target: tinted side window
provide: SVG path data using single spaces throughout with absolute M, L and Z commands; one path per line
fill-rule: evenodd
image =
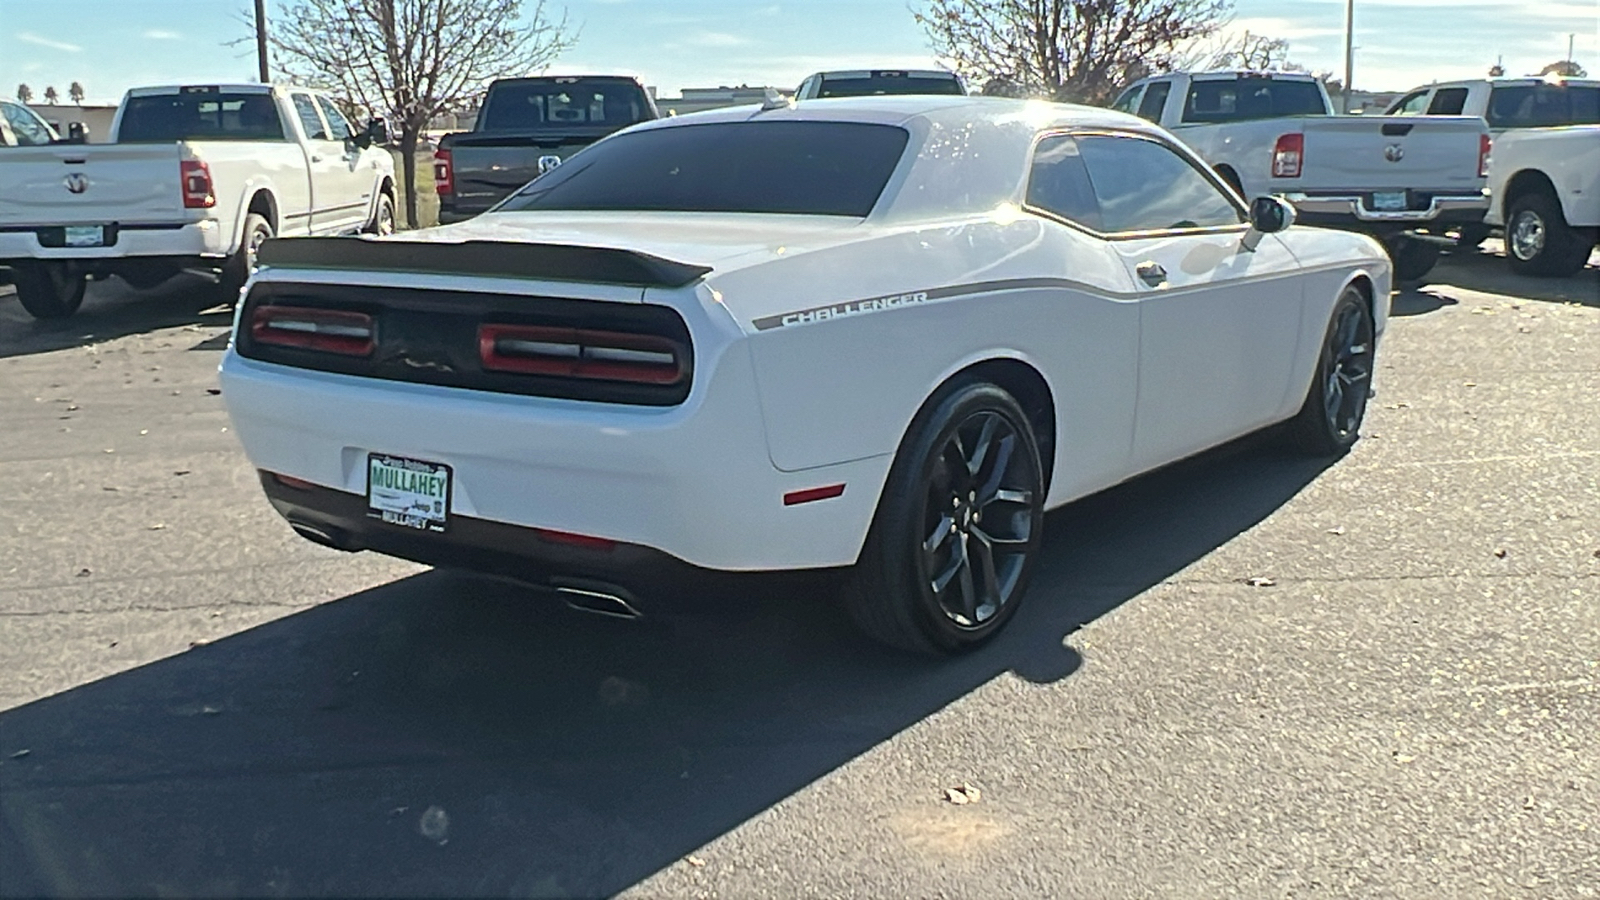
M 1243 219 L 1240 212 L 1227 196 L 1186 159 L 1157 141 L 1132 137 L 1092 135 L 1076 139 L 1098 201 L 1104 231 L 1113 233 L 1238 225 Z
M 587 147 L 567 163 L 537 179 L 505 202 L 501 209 L 632 210 L 868 216 L 904 153 L 910 134 L 897 126 L 825 121 L 762 122 L 758 121 L 660 127 L 624 133 Z
M 1427 115 L 1462 115 L 1464 110 L 1469 91 L 1463 87 L 1439 89 L 1435 94 L 1427 110 Z
M 293 102 L 307 138 L 311 140 L 326 140 L 330 139 L 316 109 L 314 102 L 309 95 L 297 93 L 292 95 Z
M 355 129 L 333 102 L 328 97 L 318 97 L 317 102 L 329 126 L 333 131 L 332 139 L 339 140 L 353 139 L 356 135 Z
M 1158 82 L 1150 85 L 1138 109 L 1138 115 L 1152 122 L 1159 122 L 1172 86 L 1170 82 Z
M 7 103 L 0 106 L 15 136 L 18 146 L 46 145 L 51 142 L 52 137 L 47 126 L 28 110 L 19 104 Z
M 1429 94 L 1428 89 L 1410 94 L 1397 103 L 1388 111 L 1387 115 L 1395 116 L 1422 115 L 1427 108 L 1427 102 Z
M 1099 208 L 1089 176 L 1075 140 L 1066 136 L 1051 136 L 1041 140 L 1035 151 L 1028 184 L 1027 204 L 1095 231 L 1104 231 Z
M 1125 113 L 1133 114 L 1145 87 L 1141 85 L 1130 88 L 1119 97 L 1112 106 L 1114 110 Z
M 1486 117 L 1490 126 L 1501 128 L 1552 127 L 1576 124 L 1600 124 L 1600 88 L 1556 85 L 1497 87 L 1491 94 L 1490 106 Z

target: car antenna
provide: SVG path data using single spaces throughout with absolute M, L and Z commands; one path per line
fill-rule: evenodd
M 796 105 L 793 99 L 784 95 L 773 87 L 766 87 L 761 107 L 762 112 L 780 109 L 792 109 Z

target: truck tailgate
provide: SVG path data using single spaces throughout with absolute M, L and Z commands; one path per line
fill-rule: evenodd
M 1479 174 L 1480 139 L 1488 133 L 1484 120 L 1474 117 L 1411 116 L 1399 117 L 1333 116 L 1302 118 L 1305 144 L 1305 189 L 1409 190 L 1476 192 L 1484 183 Z
M 541 157 L 554 156 L 563 161 L 600 138 L 600 134 L 537 136 L 489 133 L 481 136 L 459 134 L 451 136 L 447 148 L 451 154 L 456 197 L 466 205 L 486 208 L 539 176 L 538 162 Z
M 182 218 L 183 211 L 180 183 L 181 145 L 174 143 L 141 145 L 61 145 L 5 150 L 0 156 L 0 225 L 38 225 L 168 222 Z

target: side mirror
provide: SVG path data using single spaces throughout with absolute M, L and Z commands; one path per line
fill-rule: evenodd
M 1262 196 L 1252 201 L 1249 213 L 1250 227 L 1241 244 L 1241 248 L 1248 252 L 1254 252 L 1263 235 L 1285 231 L 1294 224 L 1297 215 L 1294 207 L 1288 201 L 1276 196 Z

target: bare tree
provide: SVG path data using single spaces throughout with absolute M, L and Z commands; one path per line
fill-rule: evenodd
M 43 96 L 45 103 L 49 105 L 57 105 L 59 100 L 59 95 L 54 86 L 47 86 Z
M 1180 67 L 1194 69 L 1243 69 L 1255 71 L 1304 71 L 1302 67 L 1288 61 L 1289 41 L 1281 38 L 1274 38 L 1246 30 L 1236 34 L 1224 35 L 1220 40 L 1196 47 Z
M 1150 71 L 1171 67 L 1180 49 L 1213 32 L 1227 21 L 1232 0 L 926 0 L 912 13 L 926 31 L 936 51 L 971 82 L 999 81 L 1028 94 L 1087 103 L 1107 103 L 1119 85 Z
M 298 79 L 340 91 L 350 100 L 387 117 L 398 131 L 408 223 L 418 224 L 415 156 L 421 133 L 436 114 L 471 105 L 492 78 L 528 74 L 543 68 L 576 43 L 564 13 L 558 19 L 547 16 L 544 0 L 534 0 L 529 15 L 523 0 L 293 0 L 274 21 L 269 39 L 281 70 Z
M 18 85 L 16 96 L 19 101 L 25 104 L 31 102 L 34 96 L 31 87 L 25 83 Z
M 85 98 L 85 90 L 79 81 L 72 81 L 69 87 L 69 96 L 73 103 L 81 106 Z

